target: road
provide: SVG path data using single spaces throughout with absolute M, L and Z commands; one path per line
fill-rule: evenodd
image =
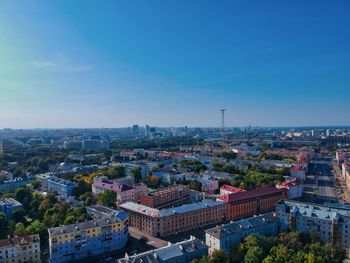
M 338 202 L 338 197 L 335 185 L 334 177 L 332 173 L 332 162 L 327 158 L 321 159 L 323 158 L 319 158 L 315 161 L 311 162 L 309 166 L 309 170 L 304 183 L 304 200 L 306 201 L 318 203 L 333 202 Z

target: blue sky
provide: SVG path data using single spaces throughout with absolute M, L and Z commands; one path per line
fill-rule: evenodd
M 226 106 L 226 126 L 258 125 L 263 126 L 349 125 L 350 69 L 350 1 L 276 0 L 236 1 L 176 0 L 94 1 L 90 0 L 32 1 L 0 0 L 0 127 L 26 128 L 87 127 L 125 127 L 135 123 L 162 126 L 220 126 L 220 105 Z

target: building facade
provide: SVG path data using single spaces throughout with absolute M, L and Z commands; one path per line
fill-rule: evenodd
M 89 221 L 76 224 L 67 225 L 49 229 L 49 240 L 50 262 L 53 263 L 58 263 L 73 262 L 87 258 L 104 254 L 123 248 L 128 240 L 128 215 L 124 212 L 120 212 L 115 216 L 103 216 L 99 219 Z
M 73 190 L 76 186 L 76 183 L 66 180 L 54 176 L 47 180 L 47 186 L 48 190 L 57 194 L 64 197 L 68 197 L 72 195 L 73 191 Z
M 11 218 L 14 211 L 18 209 L 23 208 L 22 204 L 16 200 L 12 198 L 2 198 L 4 199 L 0 199 L 0 212 L 3 212 L 6 216 L 7 218 Z
M 164 209 L 161 210 L 144 206 L 139 204 L 130 202 L 120 205 L 120 208 L 129 214 L 130 225 L 145 233 L 155 236 L 161 237 L 179 233 L 185 231 L 209 225 L 222 223 L 224 221 L 226 212 L 226 203 L 209 200 L 192 204 L 188 204 L 172 208 Z
M 321 240 L 326 243 L 339 244 L 349 252 L 350 238 L 350 207 L 341 205 L 333 207 L 288 200 L 282 200 L 277 203 L 276 208 L 277 217 L 279 218 L 279 223 L 282 229 L 290 230 L 305 233 L 314 233 L 318 234 Z
M 0 263 L 10 263 L 17 262 L 26 263 L 24 262 L 31 263 L 41 263 L 40 252 L 41 252 L 40 247 L 40 240 L 39 235 L 29 235 L 27 236 L 10 238 L 2 240 L 0 240 Z
M 304 190 L 303 183 L 297 178 L 293 178 L 292 180 L 288 180 L 284 182 L 279 182 L 281 183 L 276 184 L 276 188 L 281 189 L 287 189 L 288 191 L 288 199 L 298 199 L 302 198 L 303 194 L 303 188 Z
M 302 181 L 305 181 L 305 173 L 306 175 L 305 169 L 299 166 L 292 166 L 290 172 L 290 176 L 293 178 L 297 178 Z
M 189 190 L 188 186 L 181 185 L 177 185 L 171 187 L 165 188 L 152 193 L 148 195 L 142 195 L 140 198 L 140 203 L 143 205 L 154 208 L 163 208 L 170 207 L 176 205 L 181 204 L 189 200 Z
M 270 187 L 266 188 L 263 188 L 232 194 L 221 196 L 218 197 L 218 200 L 222 200 L 227 203 L 226 220 L 237 220 L 251 217 L 256 215 L 273 211 L 275 208 L 276 202 L 282 199 L 287 199 L 288 195 L 287 193 L 287 189 L 278 189 L 274 187 Z
M 278 219 L 275 213 L 269 213 L 257 216 L 251 218 L 229 223 L 206 230 L 206 243 L 209 248 L 209 254 L 217 250 L 222 250 L 229 255 L 233 247 L 238 246 L 244 238 L 250 235 L 255 234 L 259 234 L 267 236 L 274 236 L 278 234 Z

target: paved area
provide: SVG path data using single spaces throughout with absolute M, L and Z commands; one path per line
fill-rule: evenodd
M 155 248 L 158 248 L 166 246 L 168 243 L 168 241 L 149 235 L 133 227 L 129 227 L 129 232 L 131 237 L 135 238 L 135 239 L 144 241 L 146 244 Z
M 337 190 L 335 186 L 335 178 L 333 175 L 331 162 L 328 160 L 316 160 L 318 161 L 311 162 L 308 173 L 305 180 L 304 185 L 304 200 L 310 202 L 320 203 L 331 202 L 338 202 L 338 195 Z

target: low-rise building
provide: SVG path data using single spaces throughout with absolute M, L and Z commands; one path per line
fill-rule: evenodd
M 48 180 L 52 178 L 53 177 L 53 173 L 47 173 L 43 174 L 38 174 L 34 177 L 39 181 L 40 181 L 42 186 L 46 188 L 48 187 Z
M 151 193 L 147 195 L 142 195 L 140 198 L 140 203 L 143 205 L 154 208 L 164 208 L 173 206 L 184 203 L 185 202 L 189 200 L 189 190 L 188 186 L 180 185 L 175 185 L 177 186 L 173 186 L 166 188 L 161 189 L 155 192 Z
M 225 195 L 237 193 L 241 192 L 245 192 L 246 190 L 239 188 L 228 185 L 222 185 L 220 188 L 220 195 Z
M 72 195 L 73 191 L 73 190 L 76 186 L 76 183 L 53 176 L 47 181 L 47 186 L 48 190 L 57 194 L 63 197 L 68 197 Z
M 299 166 L 292 166 L 290 170 L 290 176 L 293 178 L 297 178 L 301 180 L 301 181 L 305 181 L 305 173 L 306 175 L 305 169 Z
M 189 240 L 187 240 L 174 244 L 169 243 L 168 246 L 134 255 L 130 255 L 126 254 L 125 258 L 119 259 L 117 263 L 143 263 L 150 262 L 154 263 L 158 262 L 167 263 L 190 263 L 194 259 L 198 259 L 204 256 L 208 256 L 208 246 L 201 241 L 191 236 Z
M 12 198 L 2 198 L 4 199 L 0 199 L 0 212 L 3 212 L 6 216 L 7 218 L 11 218 L 14 211 L 23 207 L 21 203 L 16 200 Z
M 124 184 L 120 183 L 129 179 L 124 179 L 120 181 L 120 179 L 113 180 L 109 180 L 105 175 L 101 177 L 95 177 L 92 186 L 92 194 L 96 195 L 105 191 L 108 190 L 114 191 L 117 195 L 117 200 L 116 204 L 119 205 L 126 202 L 135 202 L 139 200 L 141 196 L 147 194 L 147 187 L 145 184 L 141 183 L 130 186 L 130 184 Z M 129 177 L 124 177 L 127 178 Z
M 298 199 L 302 198 L 303 194 L 303 184 L 298 178 L 294 178 L 290 180 L 286 180 L 285 182 L 281 182 L 276 184 L 276 188 L 281 189 L 287 189 L 288 191 L 288 199 Z
M 233 222 L 219 226 L 206 230 L 206 243 L 209 248 L 209 254 L 217 250 L 222 250 L 229 255 L 233 247 L 238 246 L 244 238 L 250 235 L 255 234 L 259 234 L 267 236 L 273 236 L 277 235 L 278 231 L 278 219 L 275 213 L 269 213 L 261 215 L 252 217 L 248 219 L 244 219 L 236 222 Z
M 152 208 L 139 204 L 131 202 L 123 204 L 118 207 L 125 211 L 129 214 L 130 225 L 145 233 L 155 236 L 162 237 L 197 228 L 204 226 L 221 223 L 224 221 L 226 210 L 226 206 L 224 202 L 208 200 L 201 202 L 179 206 L 177 207 L 159 210 L 159 209 Z
M 30 235 L 21 237 L 17 237 L 0 240 L 0 263 L 10 263 L 14 262 L 19 263 L 17 262 L 39 263 L 41 262 L 40 253 L 41 252 L 40 247 L 40 240 L 39 235 Z
M 296 231 L 303 233 L 316 233 L 324 243 L 339 244 L 349 252 L 350 244 L 350 207 L 345 205 L 331 206 L 327 206 L 309 203 L 287 200 L 282 200 L 277 203 L 276 208 L 277 217 L 279 218 L 279 223 L 282 229 Z
M 101 218 L 76 224 L 62 226 L 49 229 L 49 240 L 50 262 L 53 263 L 58 263 L 73 262 L 108 253 L 121 249 L 124 247 L 128 239 L 128 215 L 124 212 L 120 212 L 115 216 L 105 217 L 101 215 Z
M 5 180 L 7 181 L 0 182 L 0 192 L 13 192 L 18 188 L 22 186 L 25 186 L 28 182 L 28 180 L 27 179 L 19 178 L 20 177 L 9 180 Z
M 274 187 L 266 187 L 268 188 L 263 188 L 251 190 L 244 192 L 220 196 L 219 195 L 218 200 L 224 200 L 227 204 L 226 220 L 235 220 L 247 218 L 251 217 L 255 215 L 270 212 L 275 209 L 276 202 L 282 199 L 287 199 L 288 195 L 287 193 L 287 189 L 278 189 Z

